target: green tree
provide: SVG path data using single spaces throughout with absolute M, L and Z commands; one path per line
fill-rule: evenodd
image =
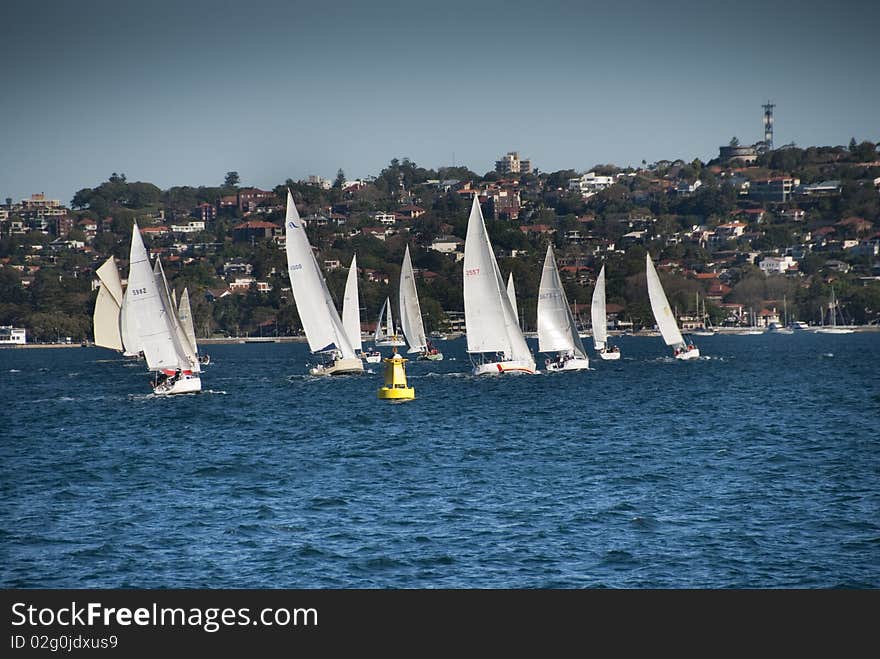
M 224 181 L 223 188 L 233 188 L 237 187 L 240 181 L 240 177 L 238 171 L 229 171 L 226 175 Z
M 343 169 L 338 169 L 336 177 L 332 186 L 334 189 L 341 190 L 346 180 L 346 178 Z

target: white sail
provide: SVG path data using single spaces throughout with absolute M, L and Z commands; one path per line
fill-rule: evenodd
M 586 354 L 570 307 L 567 300 L 554 257 L 552 247 L 548 245 L 541 277 L 537 307 L 538 348 L 540 352 L 573 352 L 578 358 L 585 358 Z
M 591 317 L 593 341 L 595 349 L 601 351 L 605 346 L 607 342 L 607 322 L 606 305 L 605 282 L 605 266 L 603 265 L 598 276 L 592 298 L 591 305 Z
M 513 275 L 510 271 L 507 283 L 507 293 L 514 315 L 517 319 L 519 325 L 519 315 L 514 282 Z
M 116 303 L 117 307 L 121 307 L 123 300 L 123 290 L 119 274 L 114 257 L 110 256 L 97 270 L 96 273 L 101 283 L 108 291 Z
M 107 288 L 101 283 L 99 290 L 93 314 L 93 332 L 95 345 L 119 351 L 123 350 L 120 328 L 120 308 Z
M 528 347 L 511 304 L 494 255 L 478 201 L 475 195 L 469 218 L 465 245 L 463 289 L 467 338 L 467 351 L 473 353 L 502 352 L 506 359 L 523 360 L 534 366 L 534 360 Z
M 173 370 L 177 368 L 189 368 L 189 365 L 181 365 L 174 343 L 169 314 L 163 301 L 136 222 L 133 227 L 130 254 L 129 277 L 123 305 L 128 311 L 131 330 L 135 332 L 150 370 Z
M 177 309 L 178 319 L 190 344 L 193 353 L 198 356 L 198 347 L 196 339 L 188 289 L 185 287 L 179 301 Z
M 399 288 L 399 298 L 400 320 L 403 332 L 409 346 L 408 353 L 422 352 L 427 349 L 427 343 L 421 313 L 416 284 L 408 244 L 405 251 L 400 277 Z
M 684 341 L 672 311 L 653 263 L 650 254 L 646 254 L 646 263 L 647 285 L 653 315 L 666 345 L 671 346 L 684 346 Z
M 288 189 L 287 208 L 285 222 L 286 250 L 289 276 L 298 312 L 312 353 L 338 349 L 344 359 L 357 359 L 355 352 L 348 338 L 306 234 L 304 225 L 299 216 L 290 191 Z
M 123 350 L 120 326 L 120 314 L 123 295 L 121 283 L 116 265 L 112 256 L 96 271 L 100 281 L 99 291 L 93 314 L 93 330 L 95 345 L 119 351 Z
M 359 292 L 358 287 L 356 255 L 353 255 L 346 282 L 343 300 L 342 323 L 353 349 L 357 352 L 362 351 Z
M 160 297 L 165 309 L 175 351 L 178 356 L 178 361 L 181 369 L 196 372 L 200 371 L 198 357 L 194 350 L 178 317 L 178 310 L 176 301 L 171 293 L 159 256 L 157 256 L 153 271 Z
M 388 332 L 386 332 L 386 325 L 382 324 L 385 322 L 386 316 L 390 302 L 389 298 L 386 298 L 380 310 L 374 334 L 374 342 L 377 343 L 390 339 L 390 327 Z

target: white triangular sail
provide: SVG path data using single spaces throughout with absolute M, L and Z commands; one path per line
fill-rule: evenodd
M 189 368 L 189 364 L 181 364 L 175 345 L 175 341 L 168 311 L 164 303 L 136 222 L 132 230 L 128 284 L 125 294 L 123 306 L 128 310 L 131 329 L 137 336 L 149 369 L 154 370 L 173 370 L 179 368 Z
M 177 305 L 170 289 L 159 257 L 157 256 L 154 266 L 154 274 L 161 299 L 167 313 L 167 318 L 171 332 L 172 341 L 181 369 L 196 372 L 200 371 L 198 357 L 193 348 L 179 319 Z
M 197 357 L 198 353 L 198 347 L 196 339 L 188 289 L 184 288 L 179 301 L 177 309 L 178 319 L 189 342 L 193 352 Z
M 477 197 L 475 195 L 468 222 L 464 260 L 464 283 L 463 288 L 468 352 L 475 353 L 502 352 L 506 359 L 521 360 L 534 364 L 534 360 L 523 335 L 512 307 L 492 249 Z
M 95 345 L 119 351 L 123 350 L 120 326 L 120 316 L 123 293 L 118 271 L 112 256 L 96 271 L 100 281 L 99 291 L 93 314 L 93 330 Z
M 510 271 L 507 283 L 507 294 L 515 317 L 516 317 L 519 325 L 519 316 L 513 273 Z
M 607 343 L 607 326 L 605 272 L 605 266 L 603 265 L 597 278 L 591 302 L 591 313 L 592 333 L 594 348 L 598 351 L 603 350 Z
M 289 276 L 296 305 L 312 353 L 337 349 L 345 359 L 357 359 L 356 354 L 348 338 L 306 234 L 304 225 L 295 206 L 291 192 L 288 189 L 287 206 L 285 222 L 286 250 Z
M 672 311 L 649 253 L 646 257 L 646 269 L 648 292 L 652 311 L 657 325 L 666 345 L 671 346 L 684 346 L 684 341 Z
M 353 255 L 346 282 L 343 300 L 342 323 L 352 348 L 357 352 L 362 351 L 359 292 L 356 255 Z
M 548 245 L 541 277 L 537 307 L 538 348 L 540 352 L 573 352 L 577 358 L 585 358 L 586 354 L 577 330 L 577 327 L 562 284 L 551 246 Z
M 403 333 L 409 346 L 408 353 L 421 352 L 427 350 L 427 343 L 421 313 L 417 290 L 408 244 L 405 250 L 401 271 L 399 286 L 399 298 L 400 320 Z
M 389 340 L 390 338 L 390 331 L 386 333 L 386 325 L 384 323 L 387 315 L 390 302 L 389 298 L 386 298 L 380 310 L 374 334 L 374 342 L 377 343 Z

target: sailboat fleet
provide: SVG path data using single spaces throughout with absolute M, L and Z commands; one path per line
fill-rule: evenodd
M 391 297 L 385 297 L 373 337 L 374 350 L 364 351 L 356 255 L 351 259 L 340 317 L 310 244 L 292 196 L 288 190 L 285 224 L 286 251 L 291 288 L 310 350 L 318 362 L 308 369 L 313 376 L 363 374 L 365 361 L 378 364 L 382 357 L 379 346 L 407 347 L 407 352 L 428 360 L 444 359 L 425 333 L 409 245 L 403 255 L 397 299 L 399 325 L 395 325 Z M 159 257 L 151 264 L 137 225 L 132 229 L 128 281 L 124 287 L 113 256 L 98 268 L 99 289 L 93 316 L 95 344 L 131 356 L 143 357 L 149 371 L 155 374 L 153 390 L 157 396 L 201 391 L 201 366 L 209 361 L 206 355 L 200 357 L 187 288 L 178 296 L 169 286 Z M 513 273 L 504 282 L 492 248 L 478 198 L 474 196 L 468 220 L 464 254 L 463 293 L 467 348 L 474 376 L 539 372 L 520 323 Z M 561 280 L 552 246 L 547 246 L 537 298 L 537 351 L 547 356 L 543 363 L 548 372 L 589 370 L 590 361 Z M 700 350 L 691 340 L 685 341 L 649 253 L 645 260 L 648 295 L 657 329 L 676 360 L 690 361 L 700 358 Z M 592 342 L 596 354 L 603 360 L 620 360 L 620 349 L 609 342 L 606 306 L 605 265 L 601 266 L 591 300 Z M 828 325 L 815 330 L 834 334 L 853 331 L 838 324 L 836 299 L 832 289 Z M 702 310 L 703 324 L 694 333 L 711 334 L 704 305 Z
M 151 265 L 138 228 L 134 223 L 129 256 L 129 272 L 127 286 L 124 292 L 115 262 L 111 257 L 98 270 L 100 285 L 93 318 L 96 345 L 116 350 L 127 356 L 143 356 L 149 371 L 155 374 L 152 385 L 155 395 L 166 395 L 197 392 L 201 390 L 201 366 L 205 360 L 200 359 L 191 314 L 188 291 L 184 290 L 179 303 L 170 290 L 159 258 Z

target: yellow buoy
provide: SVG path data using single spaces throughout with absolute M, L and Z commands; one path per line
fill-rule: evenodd
M 400 356 L 395 349 L 391 357 L 383 360 L 385 364 L 384 373 L 384 386 L 378 390 L 378 398 L 388 400 L 412 400 L 415 396 L 414 388 L 407 386 L 407 382 L 404 363 L 408 360 Z

